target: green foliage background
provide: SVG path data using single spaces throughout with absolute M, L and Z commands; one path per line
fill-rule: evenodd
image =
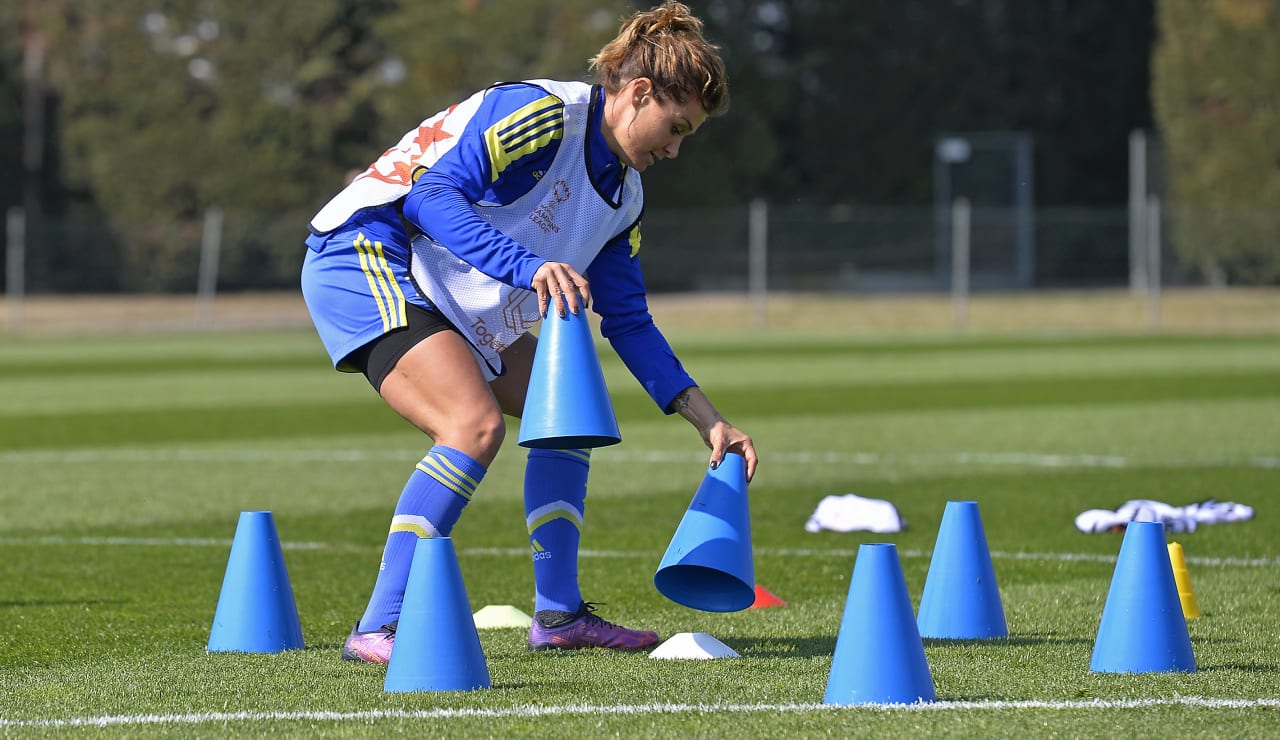
M 588 78 L 587 62 L 630 10 L 650 4 L 633 0 L 439 0 L 421 3 L 367 0 L 264 3 L 245 0 L 16 0 L 0 7 L 0 163 L 0 206 L 36 199 L 48 220 L 28 225 L 33 242 L 50 255 L 52 289 L 188 290 L 197 268 L 190 254 L 206 210 L 215 204 L 227 214 L 220 287 L 231 290 L 294 284 L 304 223 L 354 169 L 363 168 L 405 130 L 442 107 L 493 81 L 527 77 Z M 1118 208 L 1127 201 L 1126 139 L 1131 129 L 1154 129 L 1166 148 L 1172 238 L 1191 264 L 1239 282 L 1272 283 L 1280 279 L 1280 164 L 1276 164 L 1280 124 L 1280 0 L 1157 0 L 1014 3 L 990 0 L 826 4 L 812 0 L 690 0 L 730 67 L 734 106 L 671 165 L 645 174 L 650 208 L 737 206 L 759 196 L 776 203 L 922 205 L 932 202 L 932 144 L 941 131 L 1027 131 L 1035 138 L 1036 203 Z M 48 50 L 43 81 L 48 96 L 41 170 L 23 169 L 22 43 L 30 33 L 43 36 Z
M 1215 0 L 1209 13 L 1203 0 L 1161 0 L 1159 37 L 1154 59 L 1155 79 L 1153 98 L 1165 146 L 1169 184 L 1179 206 L 1173 214 L 1174 244 L 1192 262 L 1207 271 L 1221 270 L 1232 281 L 1274 283 L 1280 276 L 1280 44 L 1280 3 L 1275 0 Z

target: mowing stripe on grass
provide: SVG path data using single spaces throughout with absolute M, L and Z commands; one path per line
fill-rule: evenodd
M 213 538 L 145 538 L 46 535 L 27 537 L 0 537 L 0 546 L 29 546 L 33 545 L 66 546 L 182 547 L 213 547 L 230 548 L 233 540 Z M 992 559 L 1038 561 L 1115 563 L 1117 556 L 1092 553 L 1014 552 L 990 551 Z M 767 557 L 855 557 L 859 550 L 851 548 L 772 548 L 762 547 L 753 549 L 754 554 Z M 1199 566 L 1230 567 L 1280 567 L 1280 558 L 1230 558 L 1186 556 L 1187 563 Z M 380 550 L 382 546 L 299 541 L 281 541 L 282 550 L 310 550 L 371 551 Z M 528 558 L 529 553 L 526 548 L 465 547 L 458 550 L 460 556 Z M 635 551 L 582 549 L 578 555 L 583 558 L 610 559 L 652 559 L 656 553 L 645 550 Z M 898 551 L 901 557 L 911 559 L 932 558 L 932 550 L 904 549 Z
M 684 363 L 752 357 L 779 356 L 798 361 L 813 357 L 847 356 L 851 360 L 873 357 L 909 357 L 938 354 L 1038 350 L 1105 353 L 1115 347 L 1126 351 L 1163 348 L 1212 352 L 1235 348 L 1268 348 L 1275 339 L 1266 336 L 1197 335 L 1122 335 L 1065 337 L 1031 336 L 952 338 L 896 338 L 891 341 L 876 341 L 854 336 L 842 338 L 804 339 L 776 338 L 769 342 L 699 344 L 693 342 L 679 350 Z M 322 353 L 312 344 L 287 345 L 266 351 L 240 346 L 236 338 L 230 338 L 236 354 L 229 354 L 216 339 L 205 346 L 157 350 L 153 341 L 138 341 L 146 354 L 140 357 L 113 346 L 109 355 L 97 353 L 47 359 L 41 356 L 0 358 L 0 379 L 121 376 L 191 372 L 221 372 L 275 370 L 328 370 Z
M 308 711 L 254 711 L 163 714 L 113 715 L 52 719 L 0 719 L 0 727 L 25 728 L 55 728 L 157 725 L 195 725 L 252 722 L 332 722 L 384 720 L 531 718 L 554 716 L 599 716 L 689 714 L 850 712 L 862 711 L 889 712 L 986 711 L 1049 710 L 1064 711 L 1121 710 L 1176 706 L 1203 709 L 1280 709 L 1280 698 L 1228 699 L 1197 697 L 1171 697 L 1115 700 L 939 701 L 930 703 L 841 706 L 818 704 L 688 704 L 656 703 L 632 705 L 598 705 L 584 704 L 549 706 L 526 705 L 504 708 L 442 708 L 418 710 Z
M 952 453 L 924 453 L 886 454 L 867 452 L 799 451 L 768 453 L 768 464 L 886 466 L 968 465 L 1043 468 L 1175 468 L 1220 467 L 1280 468 L 1280 457 L 1258 456 L 1237 458 L 1211 457 L 1136 460 L 1120 455 L 961 451 Z M 98 448 L 74 450 L 32 450 L 0 452 L 0 464 L 45 464 L 158 463 L 212 463 L 245 462 L 315 463 L 401 462 L 422 455 L 419 448 L 368 450 L 334 449 L 297 449 L 273 451 L 259 448 L 179 449 Z M 616 449 L 596 452 L 597 460 L 624 463 L 695 463 L 706 459 L 706 453 L 656 450 L 638 451 Z
M 1123 375 L 1109 377 L 1013 378 L 949 382 L 906 382 L 863 384 L 834 383 L 725 389 L 717 394 L 717 405 L 734 417 L 759 419 L 880 413 L 1098 405 L 1280 397 L 1280 375 L 1272 371 L 1245 372 Z M 411 427 L 386 406 L 371 398 L 367 400 L 281 404 L 229 404 L 224 406 L 151 409 L 117 409 L 55 413 L 19 413 L 0 416 L 0 447 L 12 450 L 66 448 L 174 442 L 311 437 L 328 432 L 348 435 L 410 432 Z M 615 394 L 613 400 L 618 419 L 653 419 L 656 411 L 649 397 L 635 392 Z

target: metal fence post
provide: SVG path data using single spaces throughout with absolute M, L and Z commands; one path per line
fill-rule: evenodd
M 10 331 L 17 332 L 22 330 L 24 314 L 25 270 L 25 213 L 21 208 L 16 206 L 8 209 L 6 216 L 6 274 L 5 287 L 7 311 L 7 324 Z
M 967 326 L 968 315 L 970 252 L 970 221 L 971 211 L 968 199 L 961 197 L 954 200 L 952 207 L 951 232 L 952 236 L 952 267 L 951 284 L 955 327 L 959 330 L 964 330 Z
M 1153 194 L 1147 197 L 1146 218 L 1146 228 L 1145 233 L 1147 241 L 1146 259 L 1147 273 L 1146 277 L 1148 325 L 1150 329 L 1158 329 L 1161 321 L 1161 204 L 1159 196 Z
M 749 238 L 748 283 L 752 309 L 753 325 L 760 330 L 767 325 L 767 255 L 768 207 L 766 202 L 759 197 L 751 201 L 749 208 Z
M 214 306 L 222 235 L 223 213 L 218 207 L 211 207 L 205 212 L 198 277 L 197 295 L 201 325 L 208 330 L 214 327 Z
M 1148 217 L 1147 208 L 1147 149 L 1145 132 L 1141 130 L 1133 130 L 1129 138 L 1129 283 L 1131 293 L 1135 296 L 1139 295 L 1147 289 L 1148 282 L 1147 255 L 1149 246 L 1145 231 Z

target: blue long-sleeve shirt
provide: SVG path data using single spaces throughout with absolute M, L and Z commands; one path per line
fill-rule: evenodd
M 512 161 L 501 160 L 490 151 L 485 132 L 495 123 L 547 95 L 543 89 L 526 83 L 513 83 L 491 87 L 454 146 L 428 169 L 415 174 L 416 178 L 404 200 L 378 209 L 379 217 L 399 223 L 400 213 L 418 229 L 481 272 L 514 287 L 531 289 L 533 276 L 546 261 L 477 216 L 472 204 L 510 204 L 529 192 L 559 152 L 561 142 L 558 138 Z M 595 310 L 601 317 L 601 332 L 653 400 L 666 413 L 677 393 L 695 384 L 656 325 L 648 309 L 643 277 L 638 257 L 640 222 L 609 240 L 586 270 Z M 626 168 L 609 150 L 601 129 L 604 95 L 598 86 L 593 92 L 589 128 L 591 134 L 584 154 L 592 183 L 605 198 L 616 197 Z M 505 161 L 500 171 L 494 173 L 494 161 Z

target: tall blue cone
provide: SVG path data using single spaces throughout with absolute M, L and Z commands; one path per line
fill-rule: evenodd
M 949 639 L 979 639 L 1007 637 L 1008 630 L 978 504 L 973 501 L 949 501 L 946 505 L 921 598 L 917 622 L 921 637 Z
M 288 650 L 304 648 L 302 630 L 273 515 L 271 511 L 245 511 L 240 513 L 207 646 L 207 652 L 277 653 Z
M 596 352 L 588 319 L 584 310 L 561 317 L 552 309 L 543 321 L 533 362 L 519 434 L 518 444 L 527 448 L 566 449 L 592 448 L 613 445 L 621 441 L 620 432 Z
M 1166 542 L 1163 522 L 1128 522 L 1099 626 L 1091 661 L 1091 671 L 1112 673 L 1195 672 L 1196 664 Z
M 749 507 L 745 461 L 740 454 L 727 453 L 718 467 L 707 471 L 676 531 L 654 576 L 654 585 L 664 596 L 681 605 L 709 612 L 731 612 L 749 608 L 756 599 Z
M 928 703 L 937 700 L 934 687 L 895 545 L 868 543 L 860 546 L 854 567 L 824 699 L 827 705 L 890 704 Z
M 384 686 L 385 692 L 424 692 L 467 691 L 491 687 L 490 677 L 451 537 L 419 538 L 416 544 Z

